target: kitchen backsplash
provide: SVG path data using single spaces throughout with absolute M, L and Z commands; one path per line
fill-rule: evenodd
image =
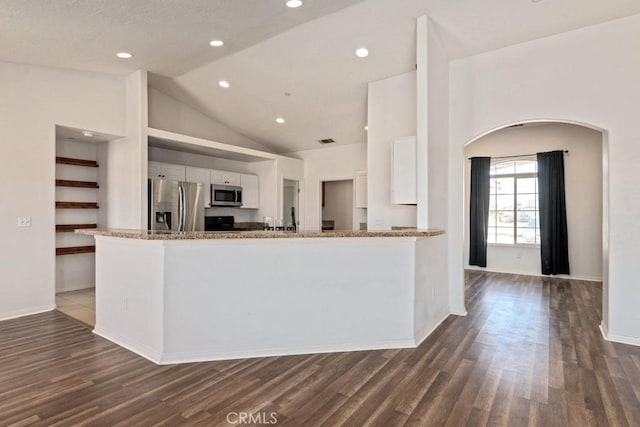
M 244 228 L 250 230 L 262 230 L 264 226 L 262 222 L 240 222 L 236 221 L 235 223 L 235 227 L 238 228 Z

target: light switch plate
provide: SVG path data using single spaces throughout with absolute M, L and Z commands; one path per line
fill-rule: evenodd
M 23 228 L 31 227 L 31 217 L 18 217 L 18 227 Z

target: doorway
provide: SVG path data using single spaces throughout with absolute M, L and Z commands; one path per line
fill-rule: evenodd
M 354 218 L 354 206 L 353 179 L 344 179 L 346 180 L 323 181 L 322 184 L 321 225 L 322 231 L 343 230 L 353 230 Z
M 77 229 L 105 228 L 109 225 L 107 216 L 108 194 L 106 190 L 109 142 L 120 139 L 121 137 L 100 132 L 55 125 L 55 184 L 56 205 L 55 220 L 55 296 L 56 308 L 60 312 L 91 327 L 95 325 L 95 246 L 94 237 L 75 233 Z
M 495 167 L 508 166 L 508 162 L 499 163 L 505 158 L 515 161 L 517 170 L 518 162 L 523 166 L 529 158 L 535 161 L 535 152 L 565 150 L 564 164 L 565 170 L 569 257 L 571 269 L 571 278 L 602 283 L 603 303 L 603 319 L 605 324 L 608 315 L 607 304 L 608 282 L 608 176 L 608 138 L 605 130 L 581 123 L 566 121 L 533 121 L 504 126 L 481 135 L 465 144 L 464 173 L 463 250 L 463 270 L 476 269 L 468 265 L 469 241 L 469 157 L 486 156 L 495 159 Z M 536 224 L 534 212 L 534 221 L 520 222 L 520 215 L 499 216 L 499 186 L 495 186 L 496 202 L 491 205 L 496 211 L 494 228 L 496 232 L 492 243 L 489 238 L 486 271 L 521 274 L 536 276 L 541 275 L 539 242 L 534 240 Z M 507 241 L 500 240 L 499 228 L 514 229 L 513 237 L 509 234 Z M 532 242 L 526 242 L 528 232 L 532 237 Z M 519 193 L 515 190 L 507 193 Z
M 295 230 L 299 229 L 300 222 L 299 205 L 299 195 L 300 191 L 299 186 L 299 181 L 287 179 L 283 179 L 283 204 L 282 208 L 283 226 L 290 230 Z

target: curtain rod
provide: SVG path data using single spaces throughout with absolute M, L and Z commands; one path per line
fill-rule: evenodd
M 536 153 L 531 153 L 533 154 L 529 154 L 515 155 L 507 156 L 489 157 L 492 159 L 504 159 L 509 158 L 528 157 L 535 156 L 538 154 Z M 568 154 L 569 152 L 569 150 L 563 150 L 564 154 Z M 472 158 L 468 158 L 469 161 Z

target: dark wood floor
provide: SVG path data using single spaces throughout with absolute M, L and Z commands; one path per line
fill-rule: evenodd
M 274 411 L 278 426 L 358 426 L 365 425 L 396 426 L 532 425 L 585 426 L 589 425 L 640 426 L 640 348 L 605 342 L 598 329 L 601 313 L 601 287 L 598 283 L 485 273 L 467 273 L 467 317 L 451 317 L 417 349 L 357 352 L 253 359 L 167 366 L 155 365 L 95 335 L 81 325 L 56 312 L 0 322 L 0 425 L 204 425 L 227 425 L 227 413 L 249 412 L 271 422 Z M 229 421 L 239 421 L 233 413 Z

